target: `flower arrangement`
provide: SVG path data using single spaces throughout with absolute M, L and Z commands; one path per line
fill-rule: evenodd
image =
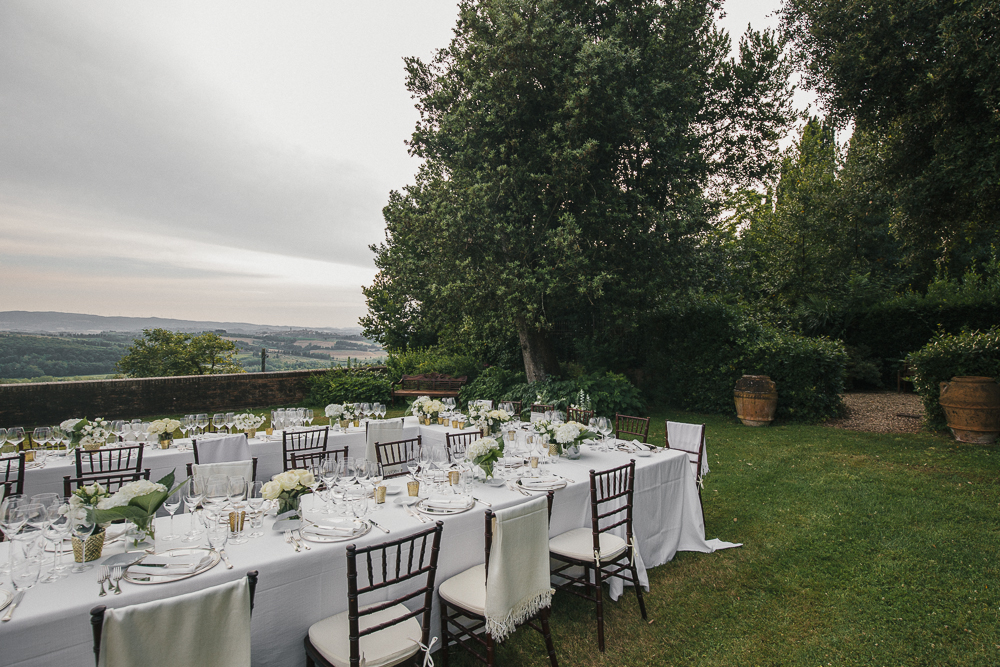
M 180 426 L 180 421 L 172 419 L 160 419 L 149 423 L 147 430 L 148 433 L 157 435 L 160 440 L 171 439 L 174 433 Z
M 592 410 L 592 401 L 589 395 L 581 389 L 576 397 L 577 403 L 571 403 L 569 407 L 576 410 L 583 410 L 588 411 Z
M 345 411 L 345 406 L 340 404 L 328 404 L 325 409 L 325 414 L 330 420 L 332 422 L 341 418 Z
M 567 447 L 578 446 L 587 438 L 595 437 L 597 435 L 590 431 L 582 424 L 572 421 L 562 423 L 557 422 L 539 421 L 532 426 L 547 439 L 547 442 L 555 444 L 559 453 L 563 452 Z
M 475 465 L 482 469 L 488 478 L 493 476 L 493 464 L 502 457 L 504 450 L 503 442 L 491 437 L 487 437 L 474 441 L 467 446 L 465 458 Z
M 142 534 L 135 539 L 136 546 L 147 536 L 152 538 L 154 534 L 154 522 L 155 516 L 161 505 L 188 480 L 174 486 L 174 473 L 173 471 L 156 482 L 142 479 L 124 484 L 115 494 L 98 496 L 97 491 L 78 496 L 83 504 L 85 498 L 100 498 L 91 513 L 95 523 L 104 524 L 123 519 L 133 522 Z
M 316 482 L 313 474 L 307 470 L 301 469 L 293 469 L 274 475 L 262 488 L 262 497 L 268 500 L 278 500 L 278 514 L 293 510 L 298 511 L 301 496 L 312 492 L 310 486 Z
M 99 508 L 104 509 L 108 509 L 110 505 L 106 502 L 112 495 L 101 483 L 95 482 L 96 483 L 78 488 L 68 499 L 69 510 L 71 513 L 71 518 L 82 518 L 88 511 Z
M 500 429 L 503 424 L 511 420 L 513 416 L 502 409 L 493 409 L 481 404 L 469 404 L 470 421 L 478 427 L 489 432 L 495 432 Z
M 68 448 L 71 449 L 78 446 L 88 449 L 94 449 L 104 446 L 112 435 L 109 422 L 100 417 L 96 417 L 92 422 L 84 418 L 73 418 L 63 422 L 59 425 L 70 437 Z
M 436 418 L 438 414 L 445 411 L 445 406 L 441 401 L 432 399 L 428 396 L 420 396 L 411 403 L 411 411 L 413 415 L 426 418 Z
M 244 413 L 234 416 L 234 424 L 236 428 L 242 431 L 246 431 L 255 430 L 263 425 L 267 418 L 262 415 L 256 415 L 252 413 Z
M 358 404 L 354 403 L 345 403 L 343 406 L 342 419 L 348 421 L 353 421 L 360 418 L 360 410 Z

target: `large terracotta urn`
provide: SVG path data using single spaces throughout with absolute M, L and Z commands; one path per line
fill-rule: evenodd
M 941 382 L 939 401 L 944 410 L 948 425 L 956 439 L 961 442 L 979 444 L 989 444 L 994 442 L 1000 432 L 1000 385 L 993 378 L 987 377 L 969 376 L 965 377 L 953 377 L 951 382 Z
M 734 398 L 738 418 L 745 426 L 767 426 L 773 421 L 777 405 L 777 399 L 776 384 L 767 376 L 745 375 L 735 383 Z

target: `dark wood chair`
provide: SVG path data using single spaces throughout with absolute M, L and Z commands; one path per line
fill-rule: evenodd
M 646 444 L 648 435 L 650 419 L 647 417 L 640 417 L 617 414 L 615 416 L 615 438 L 627 440 L 637 439 Z
M 116 448 L 102 448 L 94 450 L 85 450 L 80 447 L 75 448 L 76 477 L 85 477 L 113 473 L 140 472 L 142 468 L 142 462 L 145 443 Z
M 479 600 L 485 600 L 494 530 L 494 512 L 488 508 L 485 513 L 485 564 L 475 566 L 443 582 L 439 588 L 440 630 L 442 634 L 442 666 L 447 667 L 449 663 L 448 645 L 457 645 L 477 660 L 487 665 L 495 665 L 495 651 L 496 641 L 486 629 L 486 621 L 483 611 L 479 606 Z M 543 608 L 534 616 L 526 621 L 527 625 L 543 636 L 552 667 L 558 667 L 549 626 L 549 608 Z M 549 491 L 547 495 L 549 520 L 551 516 L 554 491 Z M 547 535 L 539 537 L 547 539 Z
M 603 607 L 603 582 L 612 577 L 617 577 L 633 585 L 637 596 L 642 618 L 648 619 L 637 569 L 634 564 L 634 547 L 632 526 L 635 461 L 631 460 L 629 464 L 600 472 L 590 471 L 591 512 L 591 528 L 578 528 L 561 534 L 549 540 L 550 556 L 558 563 L 551 572 L 559 582 L 554 585 L 561 590 L 596 603 L 599 648 L 602 653 L 605 649 Z M 609 531 L 619 526 L 624 527 L 625 540 Z M 583 567 L 583 574 L 578 576 L 570 569 Z
M 340 449 L 335 449 L 323 451 L 313 451 L 299 454 L 293 452 L 292 457 L 293 467 L 296 469 L 305 469 L 315 466 L 320 466 L 327 457 L 332 457 L 338 461 L 344 461 L 348 456 L 348 446 Z
M 577 422 L 586 426 L 595 415 L 594 410 L 588 410 L 572 408 L 567 408 L 567 420 Z
M 74 478 L 70 476 L 64 476 L 64 497 L 69 497 L 75 489 L 93 484 L 97 482 L 106 488 L 109 492 L 114 493 L 125 484 L 142 479 L 149 480 L 151 471 L 147 468 L 142 472 L 106 473 Z
M 383 474 L 384 480 L 408 474 L 405 466 L 406 460 L 419 457 L 422 444 L 422 437 L 418 436 L 415 438 L 383 443 L 375 443 L 375 448 L 378 465 Z
M 25 470 L 25 452 L 20 452 L 13 455 L 0 457 L 0 483 L 3 487 L 4 491 L 0 499 L 15 494 L 22 494 L 23 490 Z
M 666 448 L 685 452 L 692 466 L 698 491 L 703 517 L 704 513 L 701 490 L 703 486 L 702 469 L 706 449 L 705 424 L 700 424 L 700 431 L 697 438 L 693 441 L 677 437 L 671 440 L 670 435 L 670 424 L 678 424 L 682 426 L 692 426 L 665 420 L 665 444 Z
M 556 407 L 552 404 L 543 404 L 535 403 L 530 406 L 530 413 L 543 413 L 553 411 Z
M 323 428 L 289 432 L 284 430 L 282 437 L 283 459 L 283 471 L 293 469 L 291 455 L 319 451 L 326 452 L 328 447 L 329 427 L 321 427 Z
M 100 652 L 105 613 L 107 609 L 105 605 L 95 606 L 90 612 L 93 638 L 93 649 L 96 663 L 100 665 Z M 253 610 L 255 594 L 258 578 L 258 570 L 252 570 L 245 575 L 249 589 L 250 599 L 249 603 L 251 615 Z M 197 593 L 209 601 L 214 596 L 230 594 L 225 590 L 219 590 L 236 584 L 238 582 L 232 582 L 220 586 L 202 590 Z M 180 646 L 197 651 L 197 646 L 191 647 L 193 638 L 181 636 L 173 637 Z M 170 604 L 171 598 L 163 600 L 144 603 L 152 614 L 162 613 L 154 607 L 159 604 Z M 229 637 L 220 637 L 219 641 L 226 641 Z M 190 657 L 191 650 L 187 651 Z M 246 650 L 249 654 L 249 646 Z M 245 640 L 249 641 L 248 635 Z M 134 609 L 133 613 L 139 611 Z
M 449 463 L 463 459 L 468 445 L 482 437 L 481 431 L 475 432 L 451 433 L 446 434 L 446 447 Z
M 367 664 L 390 665 L 400 664 L 415 656 L 430 640 L 431 615 L 435 580 L 443 523 L 439 520 L 433 527 L 406 537 L 362 548 L 350 544 L 347 549 L 348 610 L 313 624 L 304 640 L 308 667 L 318 664 L 327 667 L 348 664 L 352 667 L 360 667 L 363 654 Z M 404 603 L 421 598 L 420 606 L 411 611 Z M 402 592 L 400 585 L 407 582 L 416 589 Z M 370 594 L 370 603 L 363 602 L 362 597 Z M 400 596 L 386 601 L 387 594 Z

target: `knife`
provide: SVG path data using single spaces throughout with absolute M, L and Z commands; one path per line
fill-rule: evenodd
M 3 616 L 2 621 L 5 622 L 11 620 L 13 614 L 15 609 L 20 603 L 24 597 L 25 591 L 18 591 L 15 595 L 11 604 L 5 615 Z
M 382 526 L 374 521 L 375 520 L 368 519 L 369 523 L 383 531 L 384 533 L 389 534 L 390 530 Z
M 228 557 L 224 549 L 220 549 L 219 553 L 224 562 L 225 562 L 228 569 L 233 569 L 233 566 Z

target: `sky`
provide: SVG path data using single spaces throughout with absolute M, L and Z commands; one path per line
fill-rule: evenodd
M 360 286 L 371 284 L 376 271 L 369 245 L 385 239 L 381 212 L 390 192 L 411 183 L 419 163 L 405 148 L 418 116 L 404 82 L 403 57 L 428 59 L 450 40 L 458 5 L 448 0 L 182 0 L 139 2 L 132 0 L 2 0 L 0 8 L 0 309 L 244 322 L 311 327 L 353 327 L 366 310 Z M 723 25 L 736 41 L 749 22 L 756 29 L 775 26 L 780 0 L 728 0 Z

